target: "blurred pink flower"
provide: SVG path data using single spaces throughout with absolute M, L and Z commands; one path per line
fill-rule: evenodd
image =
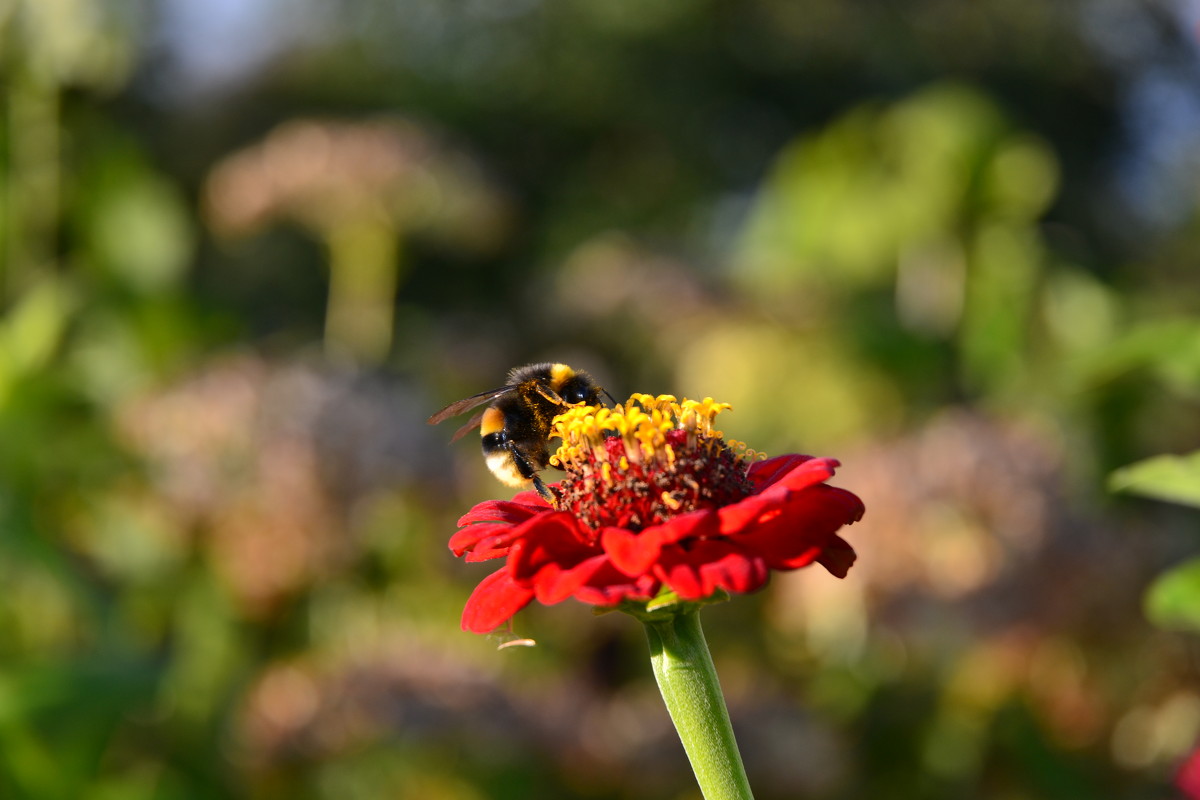
M 1197 747 L 1188 757 L 1181 766 L 1176 777 L 1176 784 L 1190 800 L 1200 800 L 1200 747 Z

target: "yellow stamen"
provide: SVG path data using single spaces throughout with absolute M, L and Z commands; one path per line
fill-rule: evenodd
M 554 419 L 552 435 L 562 439 L 562 444 L 551 458 L 553 464 L 563 467 L 591 456 L 604 463 L 609 459 L 604 440 L 613 436 L 623 439 L 625 456 L 618 468 L 627 469 L 629 463 L 652 461 L 668 464 L 674 464 L 678 455 L 667 441 L 667 434 L 674 430 L 686 430 L 688 447 L 695 447 L 702 442 L 707 450 L 723 435 L 712 426 L 716 416 L 723 411 L 731 408 L 730 404 L 715 402 L 711 397 L 698 401 L 685 399 L 681 401 L 672 395 L 633 394 L 624 404 L 611 408 L 583 405 L 572 407 Z

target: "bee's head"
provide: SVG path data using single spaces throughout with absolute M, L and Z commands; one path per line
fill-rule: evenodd
M 600 396 L 603 391 L 587 373 L 572 370 L 569 374 L 559 373 L 557 382 L 552 388 L 565 403 L 573 405 L 581 403 L 596 404 L 600 402 Z

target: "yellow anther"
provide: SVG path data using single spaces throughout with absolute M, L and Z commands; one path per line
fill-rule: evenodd
M 687 448 L 702 446 L 709 450 L 721 433 L 713 430 L 713 421 L 717 415 L 732 406 L 725 403 L 717 403 L 710 398 L 699 401 L 685 399 L 679 400 L 673 395 L 634 394 L 623 404 L 612 408 L 580 405 L 571 407 L 555 418 L 552 424 L 553 436 L 563 440 L 552 458 L 552 463 L 568 468 L 573 464 L 591 457 L 603 463 L 609 460 L 605 442 L 608 437 L 621 437 L 625 444 L 625 455 L 617 467 L 627 470 L 630 463 L 642 463 L 649 460 L 667 464 L 675 464 L 677 452 L 667 441 L 668 434 L 676 429 L 686 431 Z M 611 466 L 605 478 L 611 478 Z M 740 449 L 745 444 L 735 443 Z

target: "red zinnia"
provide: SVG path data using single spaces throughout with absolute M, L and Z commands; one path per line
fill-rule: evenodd
M 1181 766 L 1176 777 L 1176 784 L 1190 800 L 1200 800 L 1200 746 L 1189 755 L 1189 756 Z
M 844 577 L 855 558 L 854 550 L 835 531 L 861 518 L 865 507 L 854 493 L 826 485 L 838 461 L 792 454 L 755 462 L 730 446 L 712 426 L 713 418 L 729 405 L 637 395 L 617 408 L 575 407 L 555 420 L 555 431 L 564 441 L 554 460 L 568 472 L 554 490 L 559 499 L 553 507 L 533 491 L 520 492 L 513 500 L 482 502 L 459 520 L 460 529 L 450 540 L 450 549 L 470 562 L 505 557 L 505 566 L 482 581 L 465 606 L 462 628 L 481 634 L 496 629 L 533 599 L 551 605 L 571 597 L 593 605 L 614 606 L 624 601 L 647 601 L 668 590 L 684 601 L 699 601 L 717 592 L 746 593 L 764 586 L 771 570 L 793 570 L 817 561 L 837 577 Z

